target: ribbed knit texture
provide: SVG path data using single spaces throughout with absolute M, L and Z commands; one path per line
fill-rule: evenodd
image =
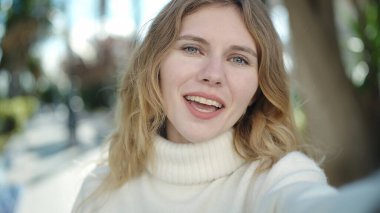
M 209 141 L 198 143 L 192 143 L 184 144 L 171 142 L 164 138 L 157 136 L 154 142 L 155 152 L 154 158 L 148 166 L 147 169 L 152 175 L 166 182 L 174 184 L 194 184 L 205 183 L 230 174 L 238 168 L 245 162 L 244 159 L 239 156 L 234 147 L 233 140 L 233 131 L 231 130 Z
M 268 170 L 261 173 L 255 172 L 259 161 L 251 162 L 245 162 L 236 152 L 233 143 L 233 131 L 229 131 L 207 142 L 183 144 L 175 143 L 158 136 L 154 141 L 155 155 L 145 172 L 138 177 L 129 180 L 122 186 L 111 193 L 97 197 L 84 205 L 78 212 L 83 213 L 113 213 L 136 212 L 161 213 L 182 212 L 186 213 L 205 212 L 227 212 L 231 213 L 250 212 L 276 212 L 281 213 L 326 212 L 348 212 L 346 211 L 324 211 L 335 202 L 336 191 L 327 184 L 325 174 L 313 161 L 303 154 L 298 152 L 290 152 Z M 90 196 L 103 180 L 104 169 L 97 168 L 93 175 L 89 175 L 84 182 L 80 193 L 74 206 L 75 211 L 82 202 Z

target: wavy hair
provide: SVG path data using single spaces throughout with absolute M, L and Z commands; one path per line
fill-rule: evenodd
M 110 143 L 108 161 L 110 171 L 103 183 L 116 188 L 132 178 L 140 175 L 153 154 L 153 137 L 160 132 L 165 124 L 165 117 L 159 83 L 159 74 L 160 64 L 178 37 L 182 21 L 185 16 L 195 12 L 202 7 L 212 4 L 233 5 L 239 9 L 249 32 L 257 45 L 258 55 L 258 75 L 259 89 L 256 94 L 254 104 L 248 107 L 246 112 L 234 126 L 234 144 L 237 151 L 241 156 L 249 161 L 260 160 L 259 170 L 263 171 L 269 168 L 285 154 L 299 148 L 297 135 L 292 115 L 287 78 L 284 66 L 281 43 L 263 4 L 260 0 L 171 0 L 163 9 L 154 20 L 146 36 L 135 52 L 130 62 L 128 69 L 124 72 L 119 86 L 116 118 L 117 122 L 115 131 L 109 139 Z

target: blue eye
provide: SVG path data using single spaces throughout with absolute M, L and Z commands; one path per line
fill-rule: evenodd
M 188 47 L 184 47 L 183 50 L 188 53 L 191 54 L 198 54 L 200 52 L 198 48 L 191 46 L 186 46 Z
M 232 62 L 236 63 L 240 65 L 248 65 L 248 61 L 242 57 L 236 56 L 234 57 L 233 57 L 229 60 Z

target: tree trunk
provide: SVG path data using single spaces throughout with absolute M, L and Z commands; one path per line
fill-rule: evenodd
M 374 161 L 369 146 L 371 138 L 367 126 L 367 122 L 353 87 L 351 83 L 345 74 L 344 68 L 341 60 L 339 47 L 336 36 L 333 5 L 333 0 L 283 0 L 288 9 L 292 35 L 292 43 L 294 50 L 295 78 L 299 92 L 305 103 L 304 108 L 307 118 L 309 137 L 314 145 L 321 147 L 327 158 L 323 165 L 331 184 L 340 185 L 367 175 L 373 169 Z

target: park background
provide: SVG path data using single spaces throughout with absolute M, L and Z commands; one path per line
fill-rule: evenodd
M 84 176 L 94 165 L 104 148 L 104 140 L 113 128 L 113 111 L 118 74 L 124 70 L 134 46 L 140 42 L 149 26 L 150 21 L 169 0 L 0 0 L 0 212 L 41 212 L 69 212 Z M 380 0 L 265 0 L 272 19 L 284 45 L 284 57 L 292 91 L 292 99 L 296 121 L 305 143 L 316 148 L 314 153 L 318 158 L 332 185 L 339 187 L 368 176 L 378 169 L 380 164 Z

